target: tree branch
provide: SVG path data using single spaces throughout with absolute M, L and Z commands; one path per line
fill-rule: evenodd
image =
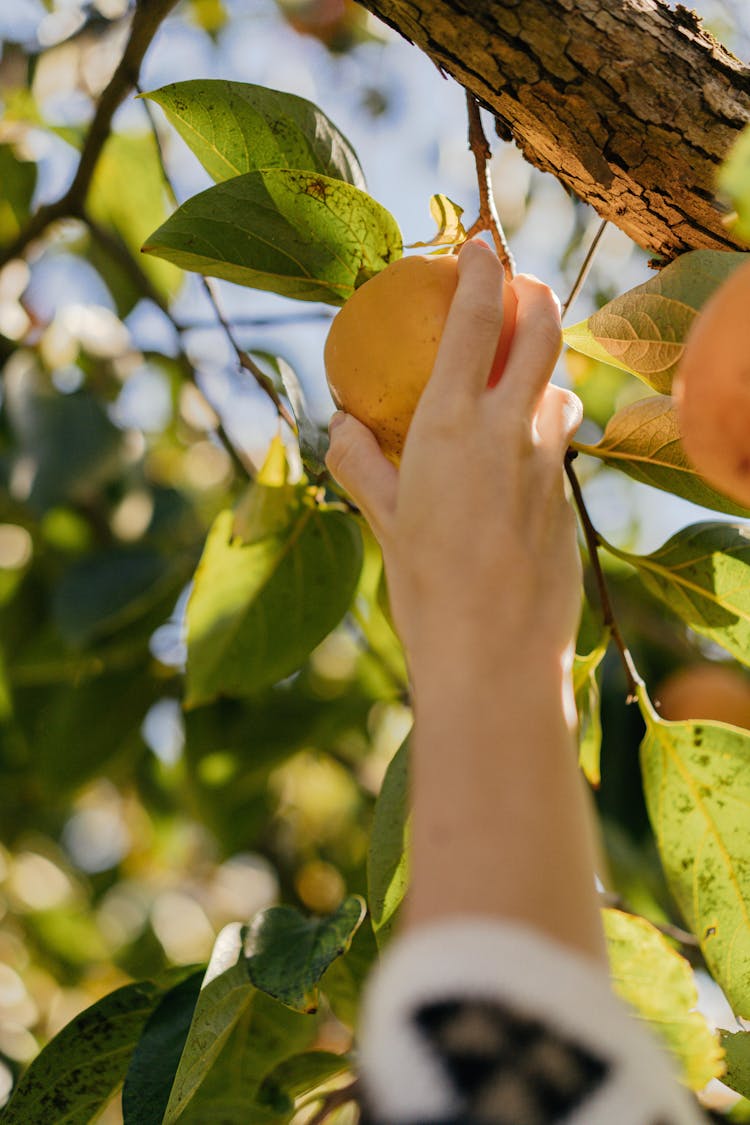
M 495 248 L 508 280 L 512 280 L 515 275 L 515 262 L 495 206 L 490 170 L 491 150 L 482 125 L 479 104 L 474 96 L 467 90 L 466 99 L 469 125 L 468 132 L 469 147 L 474 155 L 480 200 L 480 214 L 478 222 L 470 229 L 469 237 L 477 230 L 489 230 L 495 244 Z
M 0 268 L 9 261 L 23 254 L 31 242 L 40 237 L 53 222 L 66 217 L 82 218 L 87 195 L 99 156 L 110 134 L 113 117 L 117 109 L 136 84 L 143 59 L 162 21 L 178 0 L 138 0 L 133 16 L 129 38 L 117 68 L 98 101 L 96 110 L 88 130 L 74 178 L 69 188 L 57 201 L 42 206 L 32 215 L 28 223 L 9 247 L 0 254 Z
M 715 199 L 716 169 L 744 124 L 750 120 L 750 70 L 703 29 L 698 18 L 681 5 L 673 10 L 660 0 L 473 0 L 359 0 L 367 8 L 415 44 L 495 114 L 499 136 L 516 142 L 529 162 L 553 174 L 567 188 L 650 252 L 668 260 L 689 248 L 736 249 L 740 245 L 724 227 L 722 209 Z

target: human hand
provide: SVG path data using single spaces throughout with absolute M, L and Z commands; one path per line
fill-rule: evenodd
M 349 415 L 337 415 L 332 422 L 328 467 L 363 510 L 383 550 L 393 614 L 416 678 L 446 653 L 471 665 L 497 669 L 528 654 L 532 661 L 565 666 L 569 661 L 580 608 L 580 565 L 573 513 L 565 497 L 563 456 L 583 413 L 576 395 L 548 383 L 561 346 L 560 312 L 553 292 L 535 279 L 520 276 L 512 282 L 518 299 L 517 323 L 509 357 L 499 385 L 488 390 L 487 381 L 501 327 L 503 275 L 498 258 L 482 243 L 470 242 L 459 255 L 459 280 L 431 377 L 414 415 L 399 470 L 385 458 L 371 432 Z

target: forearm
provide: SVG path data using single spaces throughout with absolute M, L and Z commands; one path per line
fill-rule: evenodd
M 405 927 L 455 915 L 480 915 L 521 921 L 582 952 L 606 960 L 594 882 L 594 846 L 590 814 L 577 766 L 568 674 L 547 652 L 538 659 L 509 650 L 502 665 L 495 654 L 482 665 L 462 660 L 445 645 L 441 653 L 413 663 L 416 720 L 412 754 L 413 831 L 412 842 L 412 886 L 405 912 Z

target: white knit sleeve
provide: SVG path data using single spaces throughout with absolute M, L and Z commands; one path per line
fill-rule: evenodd
M 360 1069 L 365 1098 L 365 1119 L 379 1125 L 486 1122 L 499 1125 L 703 1125 L 706 1121 L 676 1079 L 669 1060 L 647 1031 L 612 993 L 607 974 L 599 965 L 526 928 L 485 919 L 459 919 L 426 926 L 394 941 L 368 983 L 360 1031 Z

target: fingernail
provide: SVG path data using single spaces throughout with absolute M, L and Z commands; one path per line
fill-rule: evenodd
M 336 411 L 330 419 L 328 427 L 330 435 L 333 431 L 333 430 L 347 420 L 348 415 L 342 411 Z

